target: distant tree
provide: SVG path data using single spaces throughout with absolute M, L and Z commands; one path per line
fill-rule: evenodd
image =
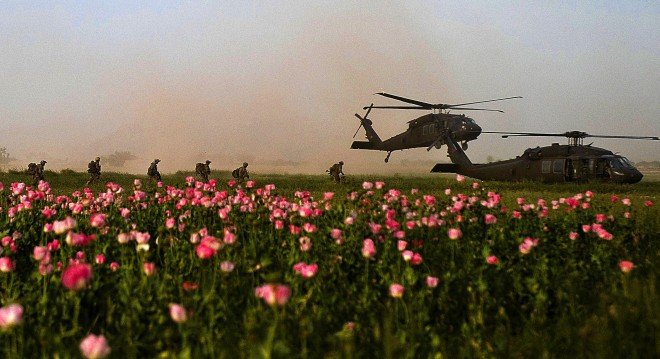
M 109 155 L 104 158 L 107 162 L 109 166 L 121 168 L 125 165 L 127 161 L 133 160 L 137 158 L 134 154 L 129 151 L 116 151 Z
M 15 158 L 12 158 L 8 152 L 6 148 L 7 147 L 4 147 L 0 148 L 0 166 L 5 165 L 15 160 Z

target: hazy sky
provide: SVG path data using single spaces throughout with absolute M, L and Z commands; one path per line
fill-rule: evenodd
M 368 103 L 393 104 L 372 94 L 381 90 L 430 102 L 456 103 L 519 95 L 525 98 L 499 103 L 505 114 L 469 112 L 484 130 L 561 132 L 579 129 L 593 134 L 660 135 L 660 2 L 542 2 L 533 6 L 527 2 L 453 1 L 248 2 L 82 1 L 57 2 L 3 1 L 0 6 L 0 143 L 22 162 L 49 160 L 49 167 L 83 169 L 91 158 L 126 149 L 139 156 L 126 169 L 143 173 L 153 157 L 161 158 L 161 172 L 194 168 L 194 163 L 210 158 L 213 168 L 234 169 L 244 160 L 251 161 L 253 170 L 321 173 L 333 163 L 344 159 L 347 172 L 400 172 L 400 161 L 447 161 L 446 150 L 417 149 L 394 153 L 389 164 L 382 163 L 386 153 L 349 150 L 358 122 L 352 115 Z M 469 154 L 476 163 L 490 155 L 501 160 L 520 154 L 526 147 L 566 141 L 562 139 L 503 139 L 487 134 L 470 143 Z M 620 152 L 634 161 L 660 159 L 660 142 L 596 140 L 594 145 Z M 406 130 L 406 122 L 424 112 L 373 111 L 371 117 L 382 139 Z

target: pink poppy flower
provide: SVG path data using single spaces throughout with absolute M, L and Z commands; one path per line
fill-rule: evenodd
M 397 243 L 397 248 L 400 252 L 405 250 L 408 244 L 409 243 L 403 240 L 398 240 Z
M 389 293 L 391 297 L 396 298 L 400 298 L 403 296 L 405 289 L 403 286 L 397 283 L 394 283 L 390 285 L 389 289 Z
M 147 276 L 151 276 L 155 273 L 156 269 L 155 264 L 151 262 L 146 262 L 144 263 L 143 264 L 143 271 Z
M 11 258 L 6 256 L 0 258 L 0 272 L 6 273 L 11 272 L 14 270 L 15 265 Z
M 497 222 L 497 218 L 493 215 L 491 214 L 487 214 L 484 216 L 484 220 L 485 224 L 493 224 Z
M 373 240 L 369 239 L 365 239 L 363 242 L 362 253 L 363 257 L 368 258 L 372 258 L 376 253 L 376 249 Z
M 217 251 L 213 248 L 208 246 L 203 243 L 197 246 L 195 251 L 198 258 L 205 260 L 210 258 L 214 256 L 216 252 Z
M 177 323 L 182 323 L 186 322 L 188 318 L 187 313 L 184 307 L 178 304 L 174 303 L 170 303 L 169 306 L 169 313 L 172 320 Z
M 223 261 L 220 265 L 220 267 L 223 272 L 227 273 L 231 272 L 235 268 L 235 264 L 233 262 L 227 261 Z
M 111 350 L 104 336 L 102 335 L 97 336 L 93 334 L 90 334 L 82 340 L 79 346 L 79 348 L 83 356 L 88 359 L 99 359 L 107 357 L 110 354 Z
M 90 216 L 90 223 L 92 227 L 98 228 L 104 226 L 106 218 L 106 215 L 101 213 L 95 213 Z
M 89 264 L 79 263 L 73 263 L 68 266 L 64 271 L 61 278 L 61 282 L 67 289 L 75 291 L 85 288 L 91 279 L 93 275 L 91 266 Z
M 115 262 L 111 262 L 109 266 L 111 271 L 114 272 L 118 270 L 120 266 L 119 263 Z
M 106 259 L 104 254 L 97 254 L 95 258 L 95 263 L 99 265 L 100 265 L 104 264 Z
M 427 276 L 426 281 L 427 287 L 432 288 L 438 287 L 437 286 L 439 282 L 439 279 L 436 277 L 431 276 Z
M 527 236 L 519 246 L 519 251 L 523 254 L 528 254 L 531 250 L 533 247 L 537 246 L 538 242 L 538 239 L 533 239 Z
M 417 253 L 414 253 L 411 260 L 410 261 L 411 265 L 415 265 L 414 266 L 421 264 L 423 260 L 421 254 Z
M 264 300 L 268 305 L 273 306 L 277 305 L 282 306 L 287 302 L 291 294 L 289 287 L 285 285 L 275 284 L 266 284 L 259 287 L 255 288 L 255 296 Z
M 499 259 L 494 255 L 489 255 L 486 260 L 487 264 L 491 265 L 495 265 L 499 263 Z
M 462 237 L 462 232 L 460 229 L 456 228 L 450 228 L 448 231 L 448 235 L 449 239 L 454 240 L 456 240 Z
M 576 232 L 571 231 L 569 234 L 569 239 L 574 240 L 575 240 L 578 238 L 579 234 Z
M 23 311 L 23 307 L 19 304 L 11 304 L 4 307 L 0 308 L 0 329 L 4 330 L 8 330 L 15 326 L 20 324 L 22 320 Z
M 413 252 L 409 250 L 406 250 L 402 252 L 402 257 L 404 261 L 408 262 L 412 260 L 414 252 L 413 254 Z
M 369 182 L 365 182 L 367 181 L 363 182 L 362 187 L 365 190 L 371 190 L 373 187 L 373 183 Z
M 634 265 L 632 262 L 628 261 L 620 261 L 619 263 L 619 267 L 622 273 L 628 273 L 632 271 L 634 267 Z
M 311 239 L 308 237 L 304 236 L 299 238 L 299 247 L 302 252 L 306 252 L 310 250 L 312 246 Z
M 47 255 L 49 251 L 47 247 L 45 246 L 35 246 L 33 249 L 33 257 L 36 261 L 40 261 Z

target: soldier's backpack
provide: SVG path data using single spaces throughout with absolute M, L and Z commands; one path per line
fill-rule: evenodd
M 38 170 L 37 164 L 35 163 L 29 163 L 28 165 L 27 174 L 32 175 L 33 175 L 37 174 Z
M 88 165 L 88 169 L 87 172 L 89 173 L 93 173 L 97 172 L 96 163 L 95 161 L 90 161 Z
M 197 163 L 195 169 L 196 167 L 196 173 L 200 174 L 204 174 L 206 171 L 205 164 L 201 163 Z
M 240 168 L 240 167 L 232 171 L 232 177 L 237 179 L 239 178 Z

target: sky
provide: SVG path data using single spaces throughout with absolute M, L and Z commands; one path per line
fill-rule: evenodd
M 393 153 L 389 164 L 384 164 L 384 152 L 349 150 L 358 122 L 354 114 L 370 103 L 393 105 L 393 101 L 373 95 L 381 91 L 434 103 L 459 103 L 511 96 L 524 98 L 492 104 L 506 113 L 467 112 L 486 131 L 561 132 L 576 130 L 605 135 L 660 135 L 660 3 L 651 1 L 574 2 L 412 1 L 278 1 L 236 2 L 62 1 L 54 2 L 2 1 L 0 7 L 0 143 L 20 164 L 47 159 L 49 169 L 85 169 L 87 162 L 98 155 L 104 158 L 116 151 L 131 151 L 137 157 L 118 170 L 143 173 L 154 158 L 160 158 L 160 171 L 192 170 L 196 162 L 212 159 L 212 169 L 231 170 L 247 160 L 255 172 L 322 173 L 333 163 L 344 160 L 346 173 L 394 173 L 430 170 L 434 162 L 448 162 L 445 150 L 416 149 Z M 467 150 L 473 162 L 516 157 L 529 147 L 567 141 L 563 138 L 509 139 L 483 134 Z M 594 145 L 619 152 L 634 161 L 660 160 L 659 142 L 594 139 Z M 374 110 L 370 116 L 381 139 L 405 131 L 408 122 L 423 112 Z

